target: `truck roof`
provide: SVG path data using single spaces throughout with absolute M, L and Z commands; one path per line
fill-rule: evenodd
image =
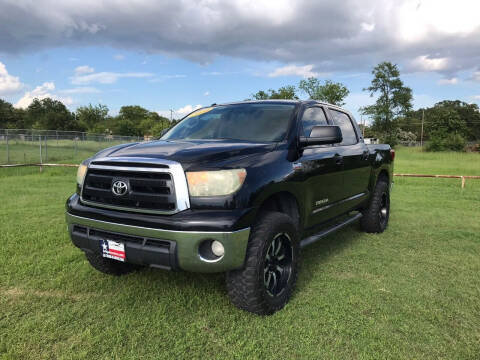
M 268 99 L 264 100 L 249 100 L 241 101 L 216 104 L 211 105 L 213 106 L 232 105 L 250 103 L 269 103 L 292 104 L 307 104 L 305 105 L 314 104 L 318 104 L 328 106 L 334 108 L 345 110 L 339 106 L 325 102 L 310 99 L 306 100 L 300 100 L 280 99 Z

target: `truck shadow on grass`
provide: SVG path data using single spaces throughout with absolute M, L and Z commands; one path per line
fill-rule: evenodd
M 225 286 L 225 273 L 211 274 L 191 273 L 181 271 L 173 272 L 144 268 L 134 274 L 123 277 L 122 285 L 125 297 L 133 297 L 138 296 L 138 291 L 142 292 L 142 296 L 156 300 L 164 298 L 177 299 L 171 303 L 183 306 L 189 302 L 191 310 L 195 309 L 194 303 L 207 301 L 225 305 L 225 309 L 230 306 Z M 322 277 L 323 265 L 328 262 L 330 258 L 341 254 L 363 236 L 358 224 L 354 224 L 326 237 L 302 250 L 299 276 L 296 290 L 293 295 L 293 300 L 296 294 L 304 289 L 308 289 L 310 283 L 317 277 Z

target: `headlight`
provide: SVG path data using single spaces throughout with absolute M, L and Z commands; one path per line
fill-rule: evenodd
M 84 164 L 81 164 L 78 168 L 77 172 L 77 176 L 76 181 L 78 186 L 80 187 L 84 184 L 83 183 L 87 170 L 88 166 Z
M 193 172 L 188 172 L 186 173 L 189 189 L 190 196 L 194 197 L 205 196 L 220 196 L 232 194 L 238 190 L 242 185 L 247 174 L 245 169 L 234 169 L 232 170 L 209 171 Z

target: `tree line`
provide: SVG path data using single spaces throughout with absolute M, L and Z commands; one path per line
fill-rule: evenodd
M 427 141 L 427 150 L 464 150 L 467 141 L 479 142 L 480 138 L 480 113 L 478 105 L 456 100 L 444 100 L 431 107 L 412 110 L 413 97 L 411 88 L 407 87 L 400 78 L 400 72 L 397 65 L 387 62 L 382 62 L 373 68 L 371 84 L 363 90 L 376 100 L 373 104 L 359 109 L 360 113 L 371 120 L 369 126 L 361 125 L 366 137 L 374 137 L 393 146 L 400 142 L 409 144 L 420 140 Z M 102 104 L 82 106 L 72 112 L 60 101 L 50 98 L 36 99 L 25 109 L 18 109 L 8 102 L 0 99 L 0 128 L 15 128 L 83 131 L 95 133 L 136 136 L 159 136 L 163 130 L 177 123 L 137 105 L 122 106 L 117 116 L 110 116 L 108 107 Z M 342 106 L 350 92 L 344 84 L 327 80 L 322 81 L 314 76 L 300 81 L 298 86 L 288 85 L 277 89 L 261 90 L 251 95 L 252 99 L 260 100 L 271 99 L 299 99 L 299 92 L 311 99 Z
M 25 109 L 16 108 L 10 103 L 0 98 L 0 128 L 7 128 L 50 130 L 78 131 L 102 134 L 111 134 L 129 136 L 159 136 L 163 129 L 170 127 L 176 120 L 171 121 L 155 112 L 150 111 L 138 105 L 122 106 L 117 116 L 110 116 L 108 106 L 99 104 L 78 107 L 74 112 L 70 111 L 62 102 L 51 98 L 36 99 Z

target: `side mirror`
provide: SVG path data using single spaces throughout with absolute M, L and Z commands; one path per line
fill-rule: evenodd
M 314 126 L 311 131 L 310 137 L 299 137 L 300 145 L 303 147 L 315 145 L 320 145 L 340 143 L 343 139 L 340 127 L 335 125 L 324 125 L 320 126 Z

